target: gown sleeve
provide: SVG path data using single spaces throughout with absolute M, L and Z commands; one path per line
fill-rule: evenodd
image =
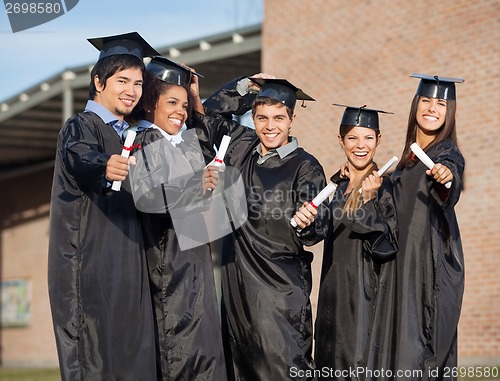
M 141 135 L 140 144 L 142 148 L 133 154 L 137 157 L 137 164 L 131 168 L 131 180 L 135 203 L 138 210 L 148 213 L 164 214 L 175 209 L 179 212 L 187 214 L 194 213 L 205 210 L 209 205 L 209 197 L 203 194 L 202 183 L 203 170 L 193 172 L 178 174 L 172 171 L 178 158 L 175 152 L 176 148 L 164 139 L 146 130 Z
M 356 211 L 351 227 L 352 231 L 363 236 L 363 242 L 364 250 L 378 260 L 382 262 L 388 261 L 394 258 L 398 250 L 397 216 L 392 193 L 392 187 L 389 177 L 384 177 L 382 186 L 379 190 L 377 197 L 369 201 Z
M 457 146 L 450 141 L 444 141 L 436 146 L 429 154 L 431 158 L 435 163 L 439 163 L 444 165 L 450 169 L 453 175 L 453 180 L 450 189 L 445 188 L 444 185 L 440 184 L 429 178 L 429 184 L 430 192 L 435 200 L 441 207 L 444 211 L 451 210 L 458 202 L 463 184 L 463 175 L 465 167 L 465 163 L 464 158 Z
M 326 180 L 322 166 L 314 159 L 304 161 L 296 183 L 296 189 L 298 196 L 296 210 L 306 202 L 310 202 L 326 185 Z M 313 223 L 303 229 L 297 229 L 296 234 L 301 244 L 307 246 L 311 246 L 319 242 L 325 238 L 328 228 L 328 221 L 329 209 L 328 199 L 318 206 L 317 210 L 318 214 Z
M 238 81 L 246 77 L 241 77 L 233 80 L 225 85 L 205 100 L 204 104 L 205 115 L 194 112 L 192 118 L 192 126 L 197 129 L 199 141 L 204 151 L 210 150 L 214 157 L 213 145 L 219 145 L 223 135 L 230 135 L 233 143 L 238 140 L 244 135 L 254 131 L 252 128 L 242 125 L 233 119 L 233 116 L 243 115 L 250 110 L 257 95 L 249 93 L 242 96 L 237 90 L 237 85 Z
M 62 152 L 64 164 L 70 175 L 79 185 L 92 191 L 99 195 L 104 196 L 110 194 L 110 186 L 105 177 L 107 163 L 111 155 L 102 151 L 103 142 L 100 142 L 96 127 L 84 119 L 83 115 L 79 114 L 69 120 L 61 133 Z
M 206 111 L 220 115 L 227 119 L 231 119 L 233 115 L 243 115 L 251 109 L 256 96 L 254 93 L 249 93 L 242 95 L 238 92 L 237 87 L 238 82 L 246 77 L 239 77 L 227 83 L 221 88 L 207 98 L 203 104 Z

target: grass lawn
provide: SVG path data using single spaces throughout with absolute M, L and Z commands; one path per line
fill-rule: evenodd
M 5 381 L 60 381 L 59 368 L 51 369 L 25 368 L 6 368 L 0 367 L 0 380 Z
M 0 380 L 3 381 L 60 381 L 59 370 L 57 369 L 46 369 L 24 368 L 4 368 L 0 367 Z M 457 381 L 481 381 L 500 380 L 500 375 L 497 375 L 497 377 L 492 377 L 494 376 L 480 378 L 474 377 L 467 377 L 463 378 L 459 377 Z M 498 366 L 495 374 L 500 373 L 500 369 Z

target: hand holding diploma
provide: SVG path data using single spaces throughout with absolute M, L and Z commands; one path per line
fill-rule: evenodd
M 218 172 L 223 170 L 224 164 L 224 158 L 230 143 L 231 137 L 227 135 L 224 135 L 215 158 L 206 166 L 204 171 L 203 178 L 203 188 L 204 194 L 208 189 L 211 193 L 217 184 L 219 177 Z
M 389 161 L 376 172 L 380 178 L 395 162 L 399 161 L 397 160 L 399 159 L 395 156 L 393 156 Z M 361 189 L 360 187 L 359 193 L 362 193 L 364 187 L 362 187 Z M 370 175 L 373 176 L 375 175 Z M 381 185 L 381 182 L 380 183 Z M 379 186 L 380 188 L 380 185 Z
M 202 186 L 204 195 L 207 191 L 212 192 L 215 187 L 216 187 L 220 177 L 218 173 L 220 169 L 218 166 L 212 165 L 210 165 L 205 167 L 202 178 L 203 178 Z
M 412 151 L 421 161 L 429 170 L 425 172 L 434 178 L 435 181 L 442 184 L 448 189 L 451 187 L 453 176 L 450 169 L 440 163 L 436 164 L 429 157 L 418 145 L 417 143 L 413 143 L 410 147 Z
M 128 174 L 128 159 L 131 151 L 133 147 L 133 143 L 136 136 L 136 131 L 130 130 L 127 134 L 122 151 L 120 156 L 126 160 L 116 158 L 116 160 L 121 166 L 126 165 L 126 168 L 121 171 L 127 173 L 121 173 L 121 176 L 117 179 L 113 178 L 113 176 L 108 175 L 108 168 L 106 172 L 106 177 L 110 180 L 114 180 L 112 186 L 112 190 L 116 191 L 120 191 L 121 186 L 121 182 L 125 179 Z M 108 162 L 108 167 L 110 164 L 109 161 L 112 161 L 112 165 L 114 162 L 110 159 Z M 112 157 L 118 155 L 113 155 Z
M 310 203 L 305 202 L 299 209 L 296 213 L 295 216 L 290 219 L 290 224 L 294 227 L 304 228 L 304 227 L 308 226 L 307 222 L 310 222 L 309 225 L 313 222 L 315 217 L 317 214 L 316 208 L 324 201 L 337 189 L 337 185 L 330 181 L 326 186 Z
M 229 135 L 224 135 L 223 137 L 216 156 L 213 161 L 215 166 L 220 167 L 222 166 L 224 162 L 224 158 L 228 148 L 231 139 Z

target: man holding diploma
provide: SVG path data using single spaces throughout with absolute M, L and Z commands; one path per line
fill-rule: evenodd
M 326 185 L 323 169 L 315 158 L 298 146 L 297 139 L 289 135 L 295 119 L 294 109 L 296 100 L 314 100 L 286 80 L 269 78 L 239 78 L 228 84 L 205 101 L 205 121 L 208 126 L 206 146 L 210 147 L 224 135 L 231 135 L 231 142 L 226 155 L 226 167 L 234 167 L 240 171 L 245 187 L 249 220 L 224 239 L 222 274 L 223 322 L 228 378 L 232 380 L 284 380 L 290 377 L 290 369 L 311 370 L 314 366 L 311 355 L 312 345 L 312 322 L 310 299 L 312 254 L 303 248 L 323 240 L 325 235 L 326 203 L 315 208 L 308 204 Z M 231 120 L 232 115 L 240 115 L 251 109 L 255 129 L 242 126 Z M 295 219 L 299 229 L 290 226 L 291 216 Z M 254 82 L 261 86 L 258 93 L 252 91 Z
M 137 33 L 119 35 L 89 40 L 101 53 L 91 73 L 90 99 L 84 112 L 76 114 L 67 121 L 61 130 L 58 140 L 51 200 L 48 274 L 49 294 L 62 380 L 156 380 L 152 305 L 148 284 L 148 276 L 142 236 L 128 180 L 128 159 L 119 155 L 123 147 L 122 134 L 128 126 L 124 119 L 133 109 L 141 97 L 144 68 L 143 57 L 159 54 Z M 122 181 L 121 190 L 117 192 L 111 190 L 112 181 Z

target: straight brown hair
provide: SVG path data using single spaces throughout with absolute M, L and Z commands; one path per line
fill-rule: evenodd
M 426 147 L 421 147 L 426 153 L 439 143 L 445 140 L 451 140 L 454 144 L 458 146 L 456 131 L 456 121 L 455 117 L 456 113 L 456 100 L 447 100 L 447 106 L 444 125 L 438 130 L 433 141 Z M 405 144 L 398 167 L 402 169 L 412 164 L 411 158 L 412 154 L 410 147 L 416 140 L 417 131 L 418 125 L 416 117 L 417 113 L 418 103 L 421 97 L 416 94 L 412 101 L 408 120 L 408 124 Z

